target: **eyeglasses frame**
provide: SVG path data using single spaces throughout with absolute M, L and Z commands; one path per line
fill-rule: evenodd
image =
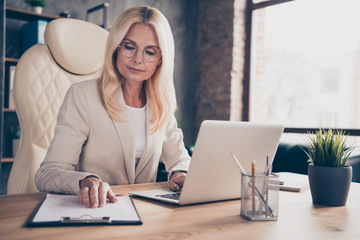
M 120 49 L 120 53 L 123 57 L 128 58 L 132 58 L 137 55 L 139 50 L 142 50 L 142 56 L 145 61 L 150 62 L 155 62 L 161 59 L 162 55 L 161 49 L 159 47 L 155 46 L 150 46 L 146 47 L 143 49 L 139 48 L 136 43 L 130 40 L 126 40 L 126 41 L 121 42 L 118 47 Z M 127 57 L 129 56 L 124 56 L 121 50 L 121 46 L 126 43 L 130 43 L 134 45 L 136 48 L 135 54 L 133 56 Z M 147 49 L 148 48 L 154 48 L 158 49 L 160 53 L 159 58 L 153 61 L 149 61 L 145 56 L 145 49 Z

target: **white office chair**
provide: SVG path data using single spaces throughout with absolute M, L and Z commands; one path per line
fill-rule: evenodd
M 103 63 L 108 32 L 95 24 L 75 19 L 57 19 L 48 24 L 44 34 L 45 44 L 39 44 L 35 45 L 25 52 L 18 62 L 14 80 L 14 102 L 21 129 L 21 135 L 19 149 L 15 157 L 8 181 L 8 194 L 37 192 L 34 179 L 36 172 L 44 158 L 53 136 L 58 112 L 68 88 L 73 83 L 98 77 Z

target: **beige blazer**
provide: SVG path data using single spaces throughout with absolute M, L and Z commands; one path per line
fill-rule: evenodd
M 184 146 L 182 132 L 177 126 L 174 116 L 165 127 L 151 135 L 147 135 L 146 147 L 135 170 L 135 145 L 128 114 L 126 110 L 118 113 L 123 122 L 117 122 L 111 119 L 103 105 L 97 87 L 97 79 L 74 84 L 69 88 L 59 112 L 54 136 L 45 158 L 36 174 L 35 180 L 38 190 L 46 192 L 59 192 L 75 194 L 79 191 L 79 180 L 90 175 L 95 175 L 111 185 L 156 182 L 157 171 L 159 162 L 161 159 L 169 172 L 176 170 L 187 170 L 190 162 L 190 158 Z M 122 106 L 126 105 L 120 88 L 117 94 L 117 101 Z M 153 125 L 149 120 L 149 111 L 147 116 L 147 130 L 151 129 Z

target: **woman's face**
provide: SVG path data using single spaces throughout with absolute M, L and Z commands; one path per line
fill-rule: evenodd
M 154 73 L 158 65 L 161 64 L 161 52 L 159 47 L 158 42 L 157 36 L 154 29 L 150 26 L 145 24 L 135 23 L 129 30 L 127 34 L 124 38 L 117 51 L 117 67 L 121 75 L 125 77 L 125 81 L 129 81 L 141 83 L 145 80 L 149 79 Z

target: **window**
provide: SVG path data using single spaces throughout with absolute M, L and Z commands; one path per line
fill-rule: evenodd
M 286 128 L 300 128 L 304 129 L 323 128 L 360 129 L 360 0 L 297 0 L 288 2 L 284 0 L 266 1 L 267 2 L 287 2 L 280 4 L 264 7 L 252 8 L 251 47 L 249 120 L 254 121 L 280 122 L 285 124 Z

